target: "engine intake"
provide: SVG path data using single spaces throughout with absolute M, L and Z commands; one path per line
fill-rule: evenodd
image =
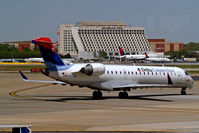
M 88 76 L 95 75 L 99 75 L 104 74 L 105 70 L 105 66 L 103 64 L 99 63 L 91 63 L 93 64 L 88 64 L 84 67 L 80 69 L 80 73 L 81 72 L 88 75 Z

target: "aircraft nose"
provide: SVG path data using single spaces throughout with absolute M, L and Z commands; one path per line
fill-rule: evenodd
M 190 75 L 187 80 L 188 81 L 189 79 L 190 84 L 190 88 L 194 87 L 193 86 L 194 81 L 192 77 Z

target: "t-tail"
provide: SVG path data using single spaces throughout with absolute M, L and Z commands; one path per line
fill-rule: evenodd
M 44 60 L 44 62 L 48 71 L 53 71 L 66 70 L 67 68 L 67 67 L 63 62 L 60 57 L 57 53 L 55 49 L 54 48 L 53 44 L 50 39 L 51 38 L 44 37 L 40 37 L 42 38 L 35 39 L 31 41 L 38 46 L 42 55 L 42 56 Z
M 119 47 L 120 55 L 123 56 L 125 55 L 125 53 L 121 47 Z

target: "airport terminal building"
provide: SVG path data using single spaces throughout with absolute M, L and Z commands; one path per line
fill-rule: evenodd
M 76 24 L 63 24 L 59 25 L 58 30 L 58 48 L 59 54 L 65 55 L 69 53 L 72 56 L 78 58 L 88 59 L 92 59 L 94 58 L 94 54 L 99 52 L 100 51 L 104 51 L 107 53 L 108 57 L 111 57 L 119 55 L 119 51 L 118 48 L 119 46 L 125 50 L 126 54 L 142 54 L 146 52 L 151 53 L 151 48 L 146 37 L 144 28 L 142 27 L 128 27 L 122 22 L 79 22 L 75 25 Z

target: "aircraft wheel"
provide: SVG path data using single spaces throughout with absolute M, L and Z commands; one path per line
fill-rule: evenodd
M 123 92 L 119 92 L 118 96 L 119 98 L 123 98 Z
M 100 91 L 94 91 L 93 94 L 93 99 L 101 99 L 102 97 L 102 92 Z
M 128 98 L 128 93 L 126 92 L 119 92 L 118 97 L 121 98 Z
M 126 92 L 124 92 L 124 98 L 128 98 L 128 93 Z
M 182 88 L 181 93 L 181 95 L 186 95 L 186 88 Z

